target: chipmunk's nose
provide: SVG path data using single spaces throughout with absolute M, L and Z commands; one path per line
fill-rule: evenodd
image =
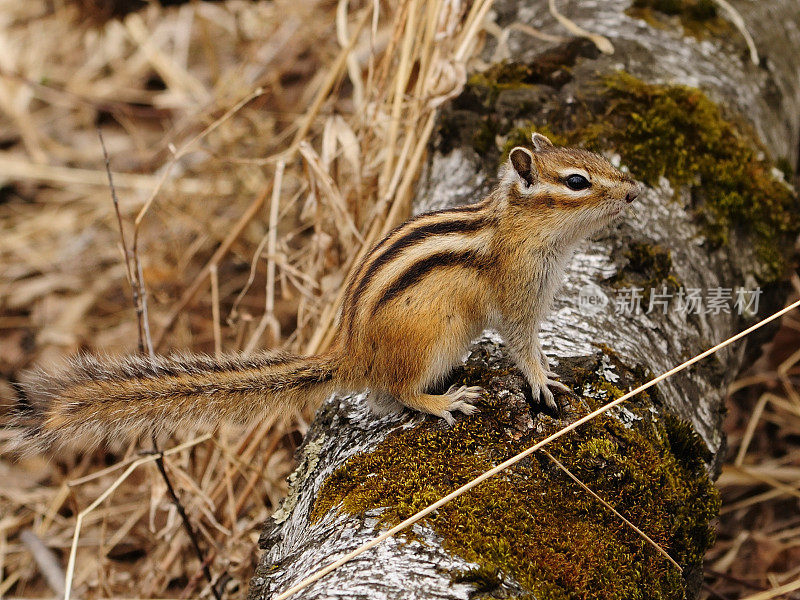
M 635 186 L 626 194 L 626 202 L 630 203 L 634 201 L 638 197 L 641 192 L 641 188 L 637 185 L 633 185 Z

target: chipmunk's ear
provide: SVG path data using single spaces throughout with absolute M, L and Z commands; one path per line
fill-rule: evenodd
M 514 147 L 509 154 L 509 162 L 519 177 L 526 183 L 527 188 L 539 177 L 533 162 L 533 157 L 530 151 L 522 147 Z
M 532 140 L 533 146 L 535 151 L 539 152 L 544 150 L 549 149 L 554 147 L 550 139 L 540 133 L 534 132 L 532 135 Z

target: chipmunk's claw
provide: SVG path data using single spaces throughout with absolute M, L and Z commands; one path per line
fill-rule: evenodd
M 545 384 L 540 385 L 538 384 L 532 385 L 532 394 L 534 399 L 539 398 L 550 409 L 554 411 L 559 410 L 553 393 Z
M 547 381 L 545 382 L 548 387 L 554 388 L 562 392 L 572 395 L 575 395 L 571 388 L 561 382 L 557 380 L 551 379 L 549 375 Z
M 541 384 L 531 384 L 532 395 L 534 399 L 539 399 L 552 411 L 558 412 L 559 408 L 558 404 L 555 399 L 553 392 L 550 388 L 553 388 L 559 392 L 574 395 L 574 392 L 567 386 L 559 381 L 551 379 L 549 375 Z

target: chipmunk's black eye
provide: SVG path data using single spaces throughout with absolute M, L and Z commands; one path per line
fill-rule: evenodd
M 590 187 L 590 181 L 585 177 L 581 175 L 577 174 L 573 174 L 566 177 L 565 182 L 568 187 L 573 190 L 577 191 L 586 189 Z

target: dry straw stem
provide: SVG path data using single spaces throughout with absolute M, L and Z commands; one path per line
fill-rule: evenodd
M 754 41 L 747 28 L 746 22 L 739 12 L 726 0 L 712 0 L 718 5 L 727 13 L 729 19 L 739 31 L 742 35 L 747 45 L 751 61 L 753 65 L 759 65 L 760 59 Z
M 256 347 L 267 327 L 271 327 L 273 343 L 279 339 L 280 333 L 280 327 L 274 314 L 275 278 L 275 257 L 277 253 L 277 241 L 278 211 L 285 167 L 285 160 L 279 160 L 276 165 L 271 198 L 268 234 L 266 238 L 269 258 L 267 266 L 266 289 L 266 300 L 265 311 L 249 342 L 243 351 L 244 355 L 249 355 Z
M 683 370 L 778 318 L 800 306 L 800 299 L 783 309 L 760 321 L 752 326 L 688 360 L 572 423 L 502 463 L 480 475 L 424 509 L 418 512 L 382 534 L 296 584 L 277 596 L 274 600 L 284 600 L 352 559 L 424 518 L 448 502 L 470 490 L 494 475 L 512 466 L 546 445 L 591 420 L 669 377 Z
M 777 408 L 787 413 L 796 417 L 800 417 L 800 405 L 791 402 L 773 393 L 765 392 L 759 398 L 750 416 L 735 459 L 733 463 L 734 467 L 741 467 L 744 461 L 745 456 L 749 448 L 756 430 L 764 414 L 764 410 L 768 403 Z M 793 360 L 797 363 L 797 357 Z
M 0 177 L 4 180 L 29 180 L 64 185 L 85 185 L 107 187 L 108 183 L 106 173 L 102 170 L 93 170 L 32 163 L 6 156 L 0 156 Z M 206 182 L 187 177 L 174 181 L 171 185 L 171 189 L 182 193 L 206 195 L 230 194 L 232 189 L 229 183 L 221 182 L 215 187 L 210 188 Z M 116 173 L 115 184 L 119 187 L 142 191 L 150 191 L 163 185 L 165 179 L 163 175 L 159 178 L 149 175 L 141 175 L 129 173 Z
M 212 311 L 214 342 L 214 353 L 215 357 L 220 358 L 222 354 L 222 347 L 220 315 L 219 285 L 218 270 L 216 265 L 211 265 L 209 272 L 211 283 Z
M 297 131 L 289 148 L 278 160 L 278 164 L 282 165 L 270 187 L 274 190 L 278 177 L 282 177 L 285 164 L 292 159 L 307 135 L 323 104 L 341 75 L 341 71 L 354 47 L 359 35 L 367 21 L 369 11 L 364 11 L 351 40 L 342 50 L 315 97 L 314 101 L 299 123 Z M 225 241 L 170 312 L 160 332 L 155 339 L 155 348 L 160 350 L 165 337 L 184 308 L 190 303 L 209 275 L 211 265 L 216 265 L 227 252 L 230 246 L 240 235 L 241 231 L 254 216 L 266 198 L 268 191 L 266 190 L 248 210 Z M 244 99 L 213 125 L 182 148 L 181 152 L 177 153 L 173 163 L 191 147 L 192 143 L 218 126 L 248 102 L 263 92 L 258 89 L 258 93 Z M 251 352 L 268 325 L 272 326 L 277 339 L 278 333 L 274 317 L 267 309 L 245 352 Z M 137 227 L 156 195 L 157 187 L 137 218 Z M 274 294 L 274 258 L 268 264 L 268 272 L 273 280 L 272 294 Z M 276 211 L 279 202 L 280 184 L 271 203 Z M 358 237 L 360 236 L 346 213 L 343 214 Z M 342 204 L 334 199 L 332 204 L 338 207 Z M 269 248 L 274 251 L 274 243 Z M 168 171 L 164 170 L 164 179 Z M 270 256 L 274 257 L 274 252 L 270 252 Z
M 782 320 L 782 328 L 756 364 L 756 372 L 742 378 L 731 386 L 727 424 L 729 444 L 734 452 L 731 463 L 724 465 L 717 483 L 723 497 L 717 543 L 708 553 L 706 561 L 714 567 L 706 570 L 707 579 L 713 585 L 713 597 L 749 597 L 754 589 L 757 597 L 772 597 L 786 595 L 800 573 L 796 558 L 800 540 L 800 520 L 795 509 L 800 495 L 800 450 L 796 442 L 800 433 L 800 405 L 794 384 L 798 373 L 797 331 L 795 318 L 787 317 Z M 790 280 L 800 293 L 800 280 L 795 275 Z
M 740 501 L 724 504 L 720 510 L 720 516 L 722 516 L 748 508 L 766 503 L 777 498 L 785 496 L 784 489 L 773 488 L 765 492 L 752 496 Z M 752 477 L 747 479 L 753 482 L 762 483 L 762 480 Z M 723 488 L 730 484 L 723 482 L 718 485 Z M 800 490 L 800 482 L 794 489 Z M 723 476 L 727 475 L 723 468 Z
M 180 149 L 174 152 L 172 157 L 168 164 L 163 167 L 161 176 L 146 202 L 137 215 L 134 224 L 134 239 L 132 251 L 135 253 L 138 247 L 138 241 L 139 229 L 144 218 L 176 163 L 200 140 L 215 130 L 229 119 L 246 105 L 253 100 L 264 93 L 262 88 L 259 88 L 249 94 L 230 109 L 225 114 L 210 125 L 189 141 L 182 145 Z
M 155 337 L 154 346 L 157 351 L 161 349 L 166 335 L 174 324 L 176 319 L 192 300 L 210 275 L 211 268 L 217 266 L 247 225 L 258 213 L 270 191 L 272 185 L 268 185 L 253 201 L 243 214 L 222 243 L 196 277 L 191 285 L 185 290 L 177 304 L 171 309 L 161 330 Z
M 800 578 L 784 585 L 776 587 L 770 590 L 744 597 L 742 600 L 767 600 L 781 596 L 800 589 Z
M 556 6 L 555 0 L 549 0 L 549 10 L 552 16 L 557 19 L 560 24 L 573 34 L 579 37 L 585 37 L 591 40 L 597 47 L 600 51 L 606 54 L 614 54 L 614 47 L 606 37 L 590 32 L 579 26 L 559 12 Z

